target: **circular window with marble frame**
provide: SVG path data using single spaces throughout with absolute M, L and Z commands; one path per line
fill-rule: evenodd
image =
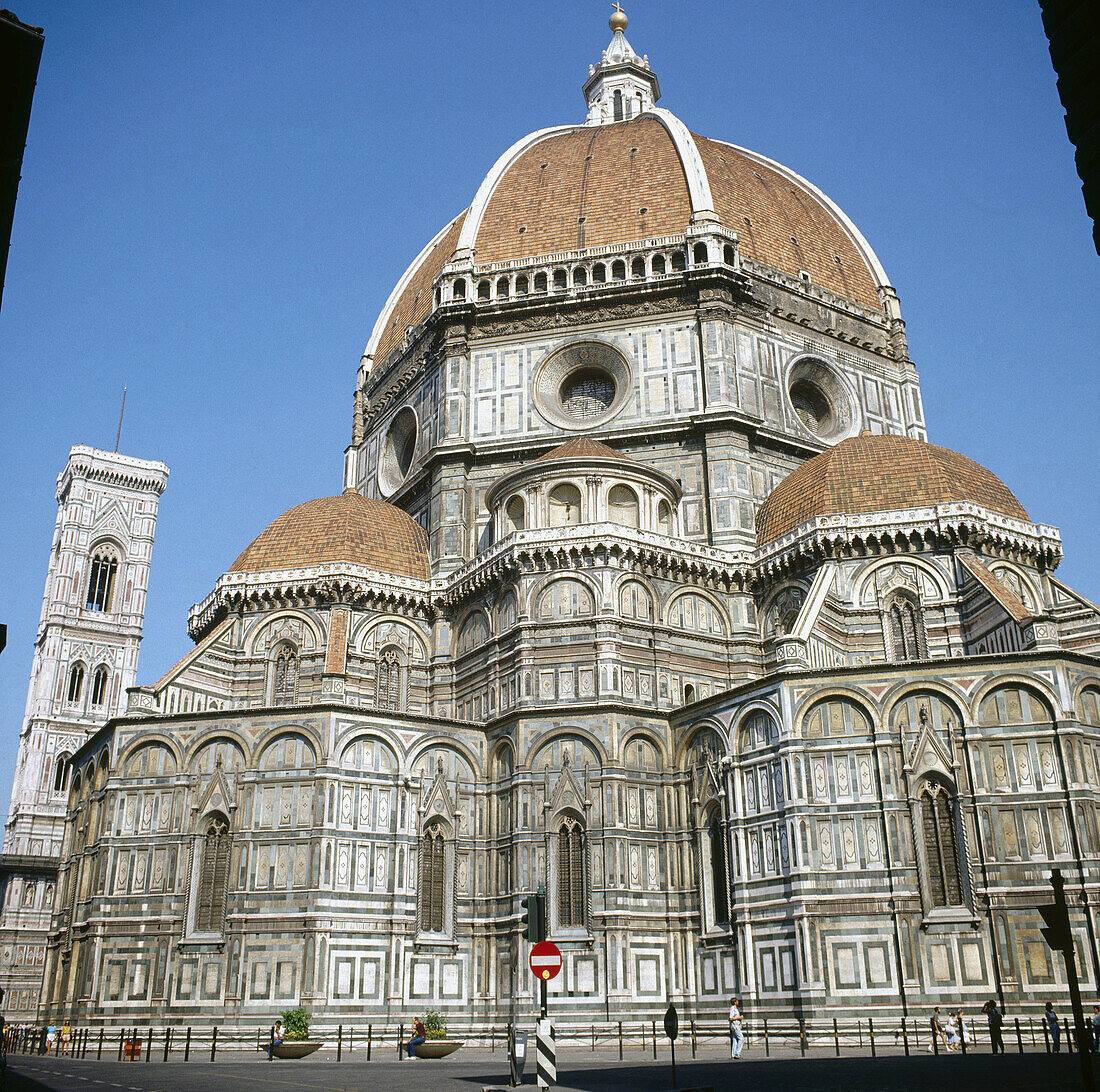
M 378 485 L 383 496 L 389 497 L 403 484 L 412 469 L 416 456 L 418 425 L 416 414 L 410 406 L 404 406 L 394 416 L 383 439 L 378 468 Z
M 785 390 L 793 418 L 801 428 L 817 439 L 832 444 L 856 434 L 861 426 L 862 417 L 858 401 L 849 384 L 834 367 L 820 356 L 806 354 L 794 357 L 787 366 Z
M 579 338 L 560 345 L 549 352 L 536 367 L 532 386 L 535 405 L 538 411 L 550 424 L 570 431 L 584 431 L 606 424 L 622 411 L 634 391 L 634 374 L 629 360 L 615 345 L 602 339 Z

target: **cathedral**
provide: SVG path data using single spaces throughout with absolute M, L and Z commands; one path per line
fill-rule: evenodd
M 1100 611 L 1054 576 L 1062 544 L 990 470 L 929 440 L 898 298 L 869 243 L 835 203 L 800 175 L 761 154 L 696 133 L 663 107 L 651 62 L 634 51 L 616 10 L 607 47 L 582 84 L 588 115 L 525 137 L 503 152 L 459 217 L 441 227 L 400 278 L 375 322 L 358 368 L 341 495 L 297 502 L 260 532 L 188 614 L 189 651 L 161 679 L 135 684 L 134 664 L 162 465 L 75 448 L 57 495 L 61 506 L 7 836 L 4 917 L 38 952 L 42 996 L 25 987 L 27 1011 L 82 1023 L 256 1023 L 300 1003 L 321 1022 L 396 1023 L 437 1008 L 455 1032 L 530 1017 L 538 1003 L 524 936 L 523 899 L 545 889 L 548 936 L 564 953 L 550 1007 L 564 1023 L 651 1019 L 668 1006 L 713 1019 L 738 992 L 752 1014 L 815 1018 L 999 999 L 1017 1011 L 1066 996 L 1062 973 L 1039 932 L 1052 866 L 1063 868 L 1086 991 L 1100 985 Z M 67 532 L 68 479 L 96 493 Z

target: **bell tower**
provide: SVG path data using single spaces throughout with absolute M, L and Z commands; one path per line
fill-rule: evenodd
M 0 951 L 12 954 L 5 1008 L 10 1019 L 36 1011 L 42 972 L 42 962 L 69 791 L 69 760 L 83 742 L 124 706 L 126 689 L 134 684 L 159 499 L 169 479 L 165 463 L 143 460 L 80 445 L 73 447 L 57 483 L 58 508 L 2 854 L 0 858 Z

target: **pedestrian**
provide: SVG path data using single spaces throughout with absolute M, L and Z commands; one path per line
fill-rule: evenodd
M 1048 1026 L 1052 1042 L 1052 1053 L 1060 1053 L 1060 1034 L 1058 1018 L 1053 1008 L 1052 1002 L 1048 1001 L 1045 1005 L 1044 1017 Z
M 60 1041 L 60 1052 L 63 1056 L 68 1054 L 72 1034 L 71 1025 L 67 1019 L 61 1028 Z
M 994 999 L 990 999 L 983 1008 L 987 1017 L 992 1054 L 1004 1054 L 1005 1050 L 1002 1033 L 1003 1017 Z M 1096 1011 L 1100 1012 L 1100 1007 L 1096 1007 Z
M 1094 1053 L 1100 1052 L 1100 1005 L 1094 1005 L 1091 1020 L 1092 1041 L 1090 1050 Z
M 944 1021 L 940 1011 L 940 1007 L 938 1005 L 934 1007 L 932 1018 L 930 1022 L 933 1039 L 934 1040 L 929 1046 L 929 1052 L 936 1052 L 936 1041 L 941 1042 L 946 1050 L 950 1051 L 951 1047 L 945 1031 Z
M 963 1048 L 971 1044 L 971 1036 L 965 1022 L 962 1009 L 961 1008 L 955 1012 L 953 1024 L 956 1031 L 959 1046 Z
M 54 1025 L 48 1025 L 46 1033 L 46 1053 L 49 1054 L 54 1047 L 57 1036 L 57 1027 Z
M 741 1057 L 744 1044 L 743 1019 L 740 1004 L 740 998 L 733 997 L 730 1004 L 729 1019 L 731 1046 L 731 1058 L 738 1061 Z
M 283 1030 L 280 1018 L 276 1020 L 270 1031 L 268 1050 L 268 1060 L 273 1060 L 273 1053 L 274 1047 L 282 1044 L 283 1040 Z
M 416 1019 L 414 1026 L 414 1033 L 407 1045 L 407 1056 L 410 1060 L 416 1058 L 415 1050 L 417 1046 L 426 1041 L 426 1029 L 422 1020 Z

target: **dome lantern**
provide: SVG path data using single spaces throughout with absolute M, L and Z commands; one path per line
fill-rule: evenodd
M 625 37 L 627 17 L 618 3 L 608 23 L 612 31 L 612 38 L 598 65 L 590 66 L 589 77 L 583 88 L 588 108 L 587 125 L 598 125 L 628 120 L 652 109 L 661 95 L 657 79 L 650 69 L 648 57 L 638 57 Z

